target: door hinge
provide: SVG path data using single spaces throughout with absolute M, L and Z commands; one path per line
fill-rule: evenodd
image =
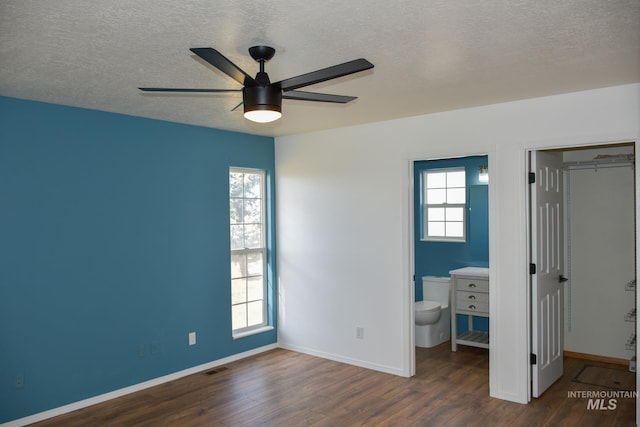
M 536 365 L 537 363 L 537 358 L 536 354 L 531 353 L 530 356 L 530 364 L 532 365 Z
M 535 183 L 536 176 L 535 172 L 529 172 L 528 177 L 528 183 L 531 184 Z
M 534 275 L 532 274 L 536 274 L 536 264 L 532 263 L 530 263 L 529 270 L 529 274 Z
M 415 282 L 415 273 L 413 276 L 413 282 Z

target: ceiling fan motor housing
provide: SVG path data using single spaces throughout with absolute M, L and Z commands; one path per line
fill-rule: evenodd
M 251 87 L 243 87 L 243 96 L 244 112 L 259 110 L 267 110 L 281 112 L 282 98 L 282 91 L 278 88 L 271 86 L 255 86 Z

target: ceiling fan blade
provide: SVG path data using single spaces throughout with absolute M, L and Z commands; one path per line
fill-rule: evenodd
M 357 97 L 328 94 L 308 92 L 302 91 L 288 91 L 283 93 L 283 99 L 290 99 L 310 101 L 328 102 L 333 103 L 347 103 L 353 100 L 357 99 Z
M 273 84 L 278 86 L 284 91 L 290 91 L 302 87 L 329 80 L 358 72 L 373 68 L 375 66 L 364 58 L 351 61 L 319 70 L 283 80 Z
M 220 70 L 244 86 L 255 86 L 256 84 L 255 80 L 249 75 L 216 50 L 212 48 L 191 48 L 190 50 L 195 54 L 207 62 Z
M 191 93 L 212 93 L 235 92 L 241 92 L 243 89 L 208 89 L 186 88 L 156 88 L 140 87 L 139 90 L 147 92 L 168 92 Z

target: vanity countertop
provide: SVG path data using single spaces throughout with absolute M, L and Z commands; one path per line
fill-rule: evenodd
M 489 278 L 489 268 L 477 267 L 465 267 L 449 271 L 449 274 L 454 275 L 476 276 L 485 277 Z

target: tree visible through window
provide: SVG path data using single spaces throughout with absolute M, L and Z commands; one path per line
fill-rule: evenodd
M 453 169 L 440 169 L 423 171 L 423 219 L 422 240 L 465 241 L 466 180 L 464 167 Z
M 231 269 L 231 290 L 232 326 L 233 332 L 242 332 L 267 325 L 266 304 L 266 278 L 265 199 L 265 172 L 256 170 L 231 169 L 229 174 L 230 202 Z

